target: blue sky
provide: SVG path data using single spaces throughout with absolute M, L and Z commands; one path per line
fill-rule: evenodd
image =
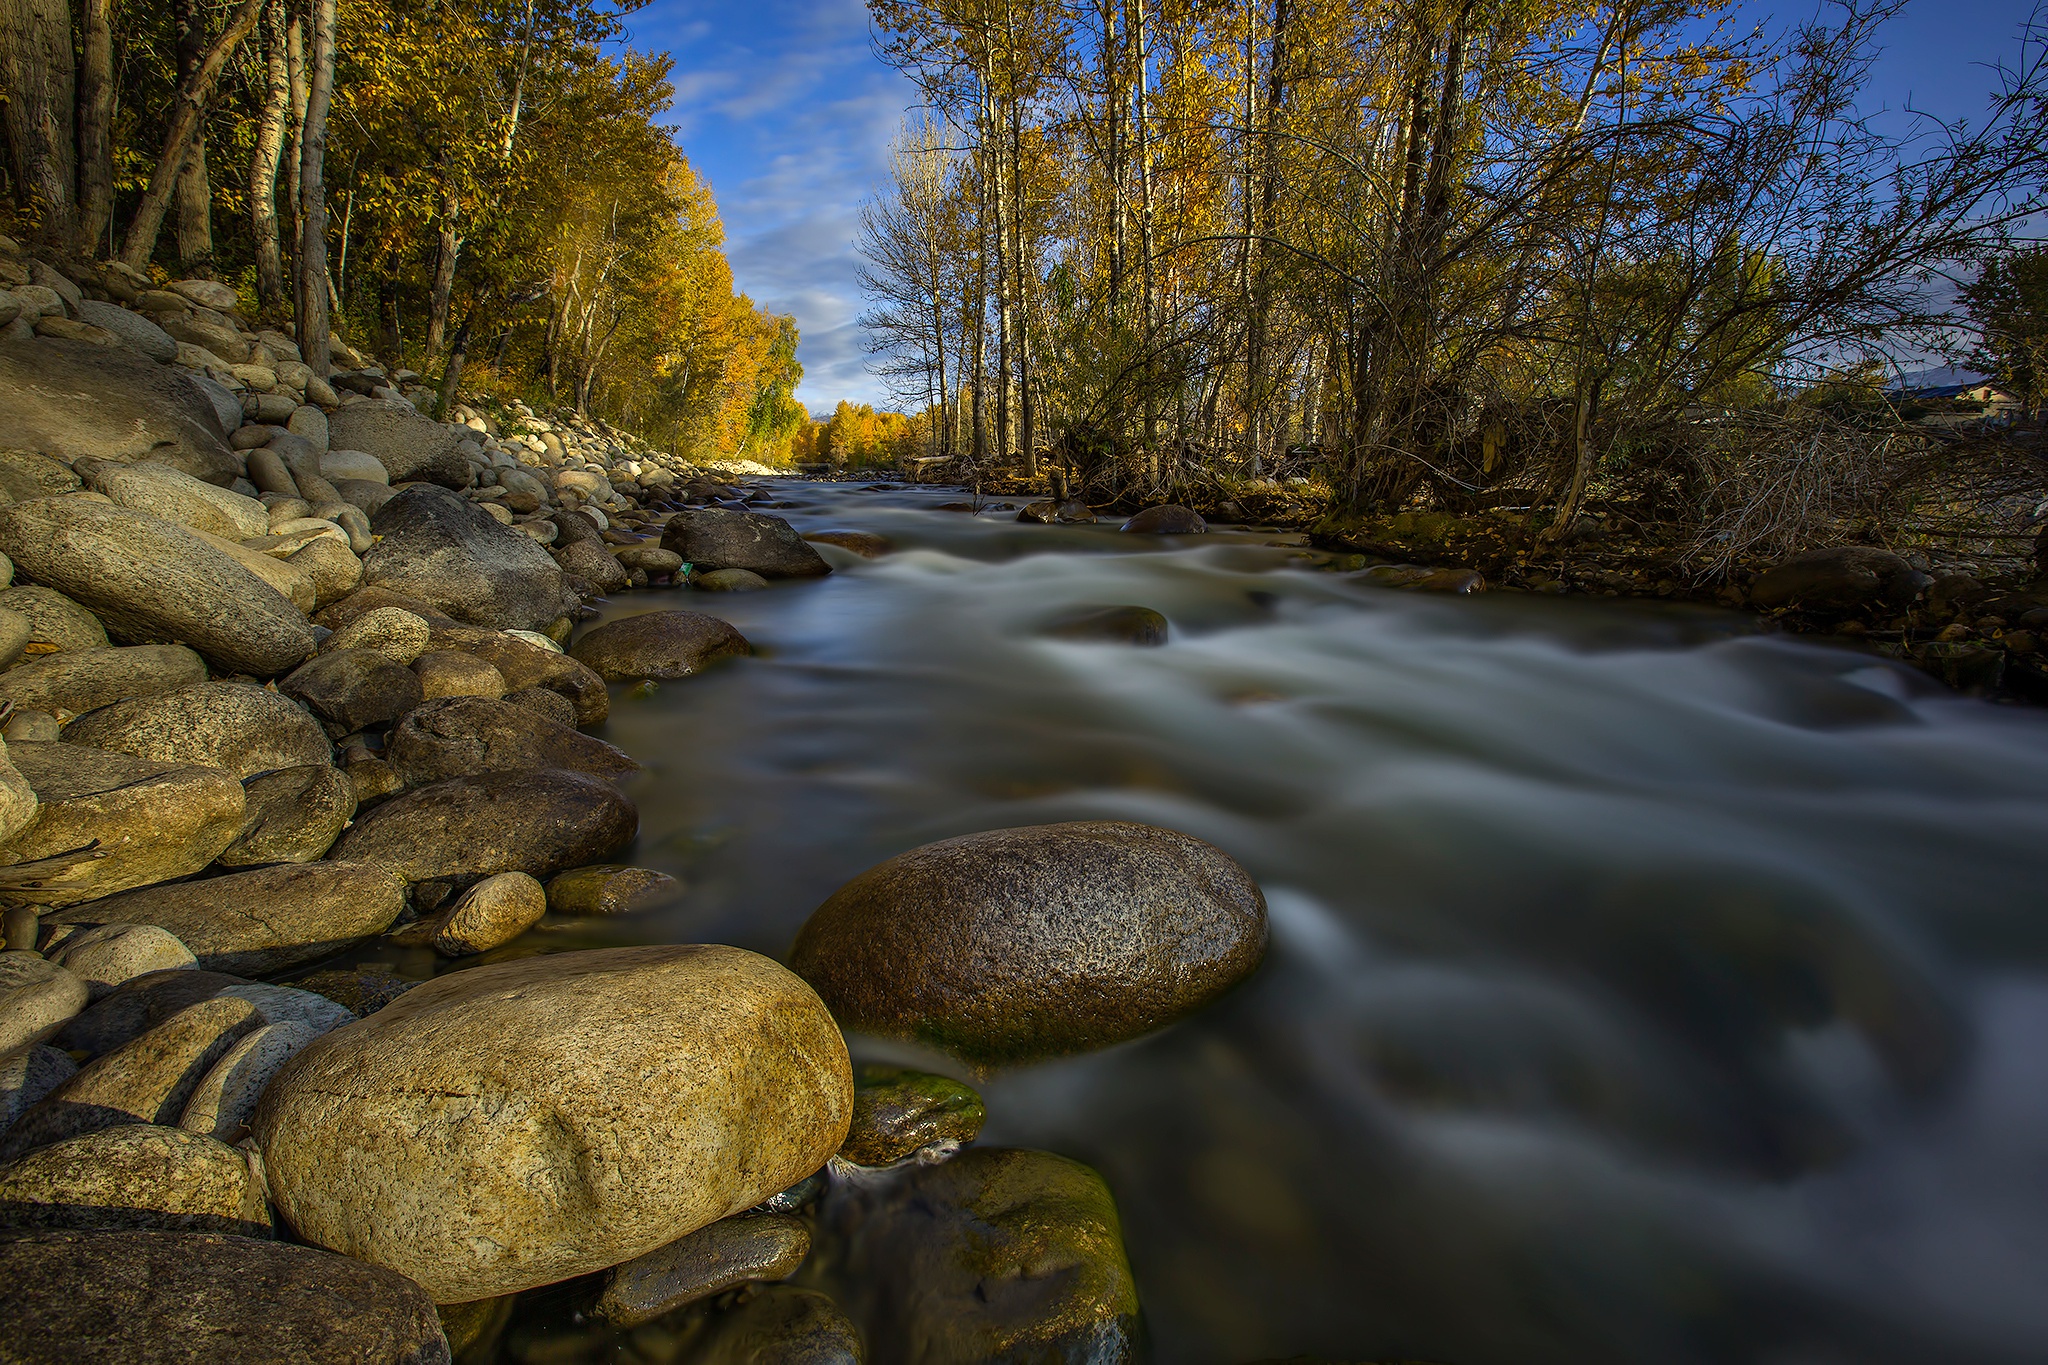
M 861 309 L 852 245 L 859 206 L 885 179 L 888 146 L 915 92 L 873 56 L 863 0 L 656 0 L 629 21 L 633 46 L 670 53 L 676 60 L 674 121 L 678 143 L 714 188 L 728 233 L 728 252 L 739 287 L 773 311 L 792 313 L 799 322 L 805 381 L 797 396 L 813 411 L 827 410 L 841 398 L 880 403 L 882 388 L 869 372 L 856 318 Z M 1990 79 L 1980 64 L 2011 55 L 2029 0 L 1912 0 L 1892 26 L 1865 93 L 1866 109 L 1914 107 L 1948 118 L 1979 113 Z M 1749 0 L 1738 9 L 1745 25 L 1810 16 L 1811 7 Z

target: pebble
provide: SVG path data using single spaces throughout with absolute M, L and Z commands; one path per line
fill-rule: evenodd
M 783 1280 L 795 1273 L 810 1252 L 810 1234 L 803 1219 L 783 1214 L 745 1214 L 716 1221 L 673 1242 L 610 1269 L 592 1315 L 616 1327 L 630 1328 L 750 1282 Z
M 972 1141 L 979 1133 L 987 1115 L 981 1098 L 972 1088 L 943 1076 L 885 1066 L 864 1066 L 856 1072 L 855 1105 L 849 1133 L 838 1154 L 842 1159 L 863 1166 L 887 1166 L 927 1150 L 947 1152 Z

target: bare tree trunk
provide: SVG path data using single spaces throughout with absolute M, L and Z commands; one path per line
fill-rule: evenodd
M 5 127 L 12 156 L 15 191 L 22 207 L 37 218 L 41 236 L 54 243 L 69 244 L 75 238 L 74 65 L 70 12 L 64 0 L 0 0 L 0 88 L 5 88 Z
M 91 260 L 102 254 L 101 240 L 109 234 L 113 204 L 111 125 L 113 92 L 110 0 L 81 0 L 80 13 L 82 26 L 78 94 L 78 165 L 79 213 L 77 239 L 79 255 Z
M 456 269 L 463 241 L 457 230 L 461 205 L 454 195 L 444 190 L 441 199 L 441 214 L 437 232 L 437 253 L 430 294 L 430 309 L 424 351 L 428 363 L 439 354 L 446 338 Z
M 446 422 L 459 396 L 460 382 L 472 326 L 477 310 L 472 306 L 455 333 L 451 346 L 451 350 L 437 398 L 436 415 L 438 420 Z
M 1035 409 L 1030 376 L 1029 320 L 1026 259 L 1023 219 L 1022 101 L 1013 93 L 1010 104 L 1012 171 L 1011 180 L 1012 255 L 1017 287 L 1016 325 L 1018 334 L 1016 352 L 1019 412 L 1019 438 L 1026 478 L 1035 477 L 1037 472 Z
M 1158 472 L 1156 448 L 1158 415 L 1158 384 L 1153 351 L 1157 312 L 1157 287 L 1154 257 L 1154 199 L 1151 138 L 1149 122 L 1149 0 L 1129 0 L 1132 8 L 1125 21 L 1134 48 L 1136 67 L 1134 122 L 1139 195 L 1138 247 L 1141 255 L 1141 296 L 1140 321 L 1146 368 L 1143 438 L 1150 462 L 1150 475 L 1156 483 Z
M 208 95 L 229 57 L 257 22 L 263 0 L 245 0 L 224 31 L 207 50 L 190 80 L 182 84 L 174 101 L 163 149 L 130 225 L 121 254 L 122 262 L 133 269 L 142 270 L 153 252 L 176 185 L 200 125 Z M 332 0 L 319 0 L 331 8 Z
M 1278 191 L 1278 118 L 1285 98 L 1288 69 L 1289 0 L 1274 0 L 1267 94 L 1263 130 L 1259 138 L 1258 211 L 1255 219 L 1247 196 L 1248 244 L 1252 261 L 1249 307 L 1246 372 L 1246 425 L 1252 474 L 1256 477 L 1263 475 L 1263 462 L 1271 447 L 1271 414 L 1266 352 L 1268 319 L 1271 297 L 1270 256 L 1262 236 L 1250 241 L 1251 234 L 1262 234 L 1272 226 Z
M 327 376 L 330 356 L 330 323 L 325 233 L 327 222 L 324 181 L 324 161 L 327 119 L 333 84 L 336 0 L 311 0 L 310 47 L 307 64 L 309 87 L 301 160 L 301 233 L 296 280 L 298 341 L 304 361 L 320 378 Z
M 285 189 L 291 230 L 289 236 L 292 252 L 296 252 L 302 228 L 300 213 L 303 138 L 308 98 L 304 43 L 305 20 L 293 3 L 287 17 L 285 53 L 289 91 L 289 115 L 287 119 L 284 158 Z
M 256 247 L 257 285 L 262 308 L 267 315 L 281 318 L 287 305 L 276 205 L 276 187 L 289 101 L 289 78 L 285 49 L 285 24 L 283 0 L 267 0 L 264 18 L 266 90 L 252 163 L 248 193 L 252 232 Z
M 212 269 L 211 195 L 206 153 L 205 127 L 203 118 L 187 153 L 176 189 L 176 248 L 181 271 L 190 276 L 211 277 Z M 177 79 L 181 88 L 190 82 L 204 56 L 206 16 L 197 0 L 178 0 L 175 9 L 175 54 Z

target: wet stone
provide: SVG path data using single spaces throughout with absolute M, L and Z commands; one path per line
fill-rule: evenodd
M 1197 513 L 1184 506 L 1169 504 L 1144 509 L 1127 520 L 1120 529 L 1126 532 L 1152 534 L 1192 534 L 1205 533 L 1208 529 L 1206 521 Z
M 863 1166 L 886 1166 L 926 1150 L 949 1151 L 972 1141 L 979 1133 L 987 1115 L 981 1098 L 972 1088 L 944 1076 L 884 1066 L 865 1066 L 857 1070 L 853 1118 L 847 1139 L 838 1152 L 842 1159 Z
M 1087 643 L 1111 643 L 1147 647 L 1165 645 L 1169 640 L 1168 620 L 1156 610 L 1139 606 L 1127 605 L 1079 609 L 1055 620 L 1041 632 L 1050 638 Z
M 773 1213 L 742 1215 L 724 1219 L 610 1270 L 594 1316 L 620 1327 L 635 1326 L 751 1281 L 781 1281 L 797 1271 L 810 1250 L 809 1227 L 800 1218 Z
M 681 887 L 674 877 L 648 869 L 609 864 L 576 868 L 550 879 L 546 887 L 547 909 L 553 913 L 576 916 L 613 915 L 644 909 L 675 896 Z
M 637 1329 L 632 1339 L 648 1358 L 686 1360 L 691 1365 L 860 1365 L 866 1360 L 859 1331 L 826 1293 L 779 1284 L 767 1286 L 724 1309 L 693 1316 L 671 1334 L 659 1323 Z M 680 1347 L 687 1355 L 671 1356 Z

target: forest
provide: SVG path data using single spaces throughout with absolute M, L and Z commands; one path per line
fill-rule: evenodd
M 337 335 L 391 371 L 414 370 L 443 392 L 521 397 L 607 419 L 682 454 L 782 458 L 805 416 L 791 395 L 800 377 L 794 320 L 766 312 L 734 288 L 716 203 L 662 122 L 671 100 L 668 57 L 640 55 L 623 46 L 623 21 L 637 5 L 584 0 L 174 0 L 166 4 L 5 0 L 0 5 L 0 85 L 7 151 L 0 230 L 67 259 L 120 262 L 161 280 L 206 277 L 235 287 L 249 315 L 293 329 L 311 364 Z
M 1280 481 L 1353 516 L 1503 513 L 1538 544 L 1617 525 L 1652 531 L 1700 571 L 1828 538 L 1944 536 L 1990 551 L 2019 549 L 2044 483 L 2038 444 L 2006 423 L 1928 423 L 1892 389 L 1900 372 L 1975 355 L 2010 384 L 2047 311 L 2026 233 L 2048 166 L 2041 31 L 2030 23 L 1972 119 L 1947 123 L 1903 109 L 1867 118 L 1860 90 L 1897 0 L 1846 0 L 1786 29 L 1746 31 L 1713 0 L 869 0 L 877 47 L 921 92 L 894 151 L 891 184 L 866 207 L 861 235 L 871 348 L 931 455 L 1047 479 L 1094 502 L 1199 501 Z M 1988 337 L 1972 328 L 2000 304 L 2006 310 Z

